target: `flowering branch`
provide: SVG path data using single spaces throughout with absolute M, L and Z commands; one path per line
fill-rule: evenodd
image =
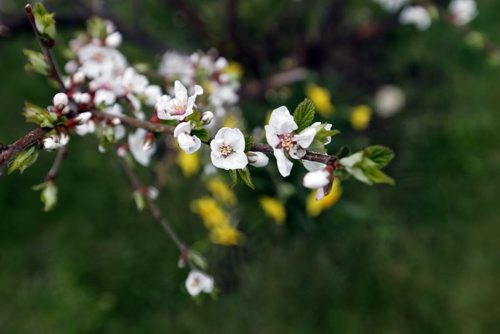
M 25 12 L 28 19 L 39 42 L 41 48 L 48 64 L 50 68 L 50 76 L 57 82 L 59 86 L 62 91 L 66 91 L 66 88 L 61 78 L 60 72 L 54 59 L 51 49 L 55 44 L 55 40 L 46 34 L 43 34 L 38 30 L 34 13 L 31 4 L 27 4 L 25 7 Z

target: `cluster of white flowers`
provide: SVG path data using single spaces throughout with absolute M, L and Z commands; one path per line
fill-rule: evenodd
M 217 122 L 213 122 L 213 126 L 219 125 L 221 120 L 230 112 L 234 109 L 239 99 L 237 92 L 240 86 L 238 74 L 232 71 L 226 58 L 222 57 L 218 57 L 212 52 L 205 53 L 197 52 L 190 55 L 191 56 L 172 51 L 168 51 L 163 55 L 159 70 L 160 75 L 169 83 L 179 80 L 183 84 L 190 89 L 196 85 L 201 85 L 207 93 L 205 103 L 205 107 L 213 111 Z
M 377 3 L 384 9 L 389 12 L 394 13 L 400 10 L 399 17 L 399 23 L 406 25 L 414 25 L 418 30 L 422 31 L 426 30 L 431 26 L 432 20 L 431 10 L 436 10 L 431 7 L 427 8 L 421 5 L 410 5 L 410 0 L 373 0 L 373 2 Z M 475 18 L 478 14 L 477 4 L 475 0 L 452 0 L 449 4 L 448 11 L 453 23 L 459 26 L 467 24 Z
M 449 12 L 454 23 L 459 26 L 467 24 L 475 18 L 478 14 L 477 4 L 476 4 L 475 0 L 452 0 L 449 5 Z
M 389 12 L 395 12 L 397 11 L 410 2 L 410 0 L 373 0 L 374 2 L 378 4 L 385 10 Z
M 418 30 L 422 31 L 426 30 L 431 26 L 432 20 L 431 16 L 426 8 L 422 6 L 417 5 L 415 6 L 408 6 L 404 8 L 401 12 L 399 16 L 399 23 L 406 25 L 414 25 Z

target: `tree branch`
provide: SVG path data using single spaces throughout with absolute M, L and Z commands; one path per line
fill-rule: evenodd
M 25 8 L 26 15 L 29 21 L 38 40 L 43 53 L 50 68 L 50 75 L 58 84 L 61 90 L 65 92 L 67 90 L 63 82 L 58 68 L 51 50 L 55 43 L 55 41 L 42 36 L 36 27 L 35 19 L 32 6 L 28 3 Z
M 58 151 L 55 159 L 53 164 L 48 173 L 45 179 L 46 182 L 50 181 L 54 181 L 58 174 L 62 162 L 66 156 L 67 152 L 67 147 L 63 145 Z
M 185 244 L 180 238 L 170 224 L 162 215 L 154 200 L 147 194 L 143 195 L 146 200 L 148 209 L 157 222 L 161 225 L 168 235 L 172 240 L 181 253 L 181 257 L 186 257 L 189 251 L 187 246 Z M 121 164 L 125 173 L 127 176 L 134 189 L 140 191 L 144 191 L 145 188 L 139 180 L 132 169 L 124 158 L 120 158 Z
M 48 131 L 50 129 L 38 128 L 18 139 L 17 141 L 10 145 L 4 146 L 0 153 L 0 168 L 1 168 L 13 159 L 17 154 L 26 149 L 34 145 L 42 139 Z

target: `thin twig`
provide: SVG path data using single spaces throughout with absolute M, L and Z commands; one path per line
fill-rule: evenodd
M 66 156 L 67 152 L 67 147 L 63 145 L 58 151 L 55 159 L 52 166 L 49 171 L 45 179 L 46 183 L 48 181 L 54 181 L 58 174 L 62 162 Z
M 28 3 L 25 7 L 26 16 L 30 22 L 34 32 L 38 40 L 43 53 L 50 68 L 50 75 L 58 84 L 62 92 L 67 90 L 61 78 L 60 72 L 54 59 L 51 49 L 54 46 L 55 42 L 54 40 L 44 36 L 39 32 L 36 26 L 35 18 L 33 12 L 33 7 Z
M 17 154 L 26 149 L 34 145 L 42 139 L 48 131 L 50 129 L 37 128 L 20 138 L 15 142 L 2 148 L 4 149 L 0 153 L 0 168 L 1 168 L 13 159 Z
M 181 253 L 181 256 L 185 256 L 188 250 L 188 249 L 184 242 L 180 238 L 170 224 L 162 215 L 154 200 L 147 194 L 143 195 L 146 200 L 148 208 L 152 215 L 155 219 L 163 228 L 175 244 Z M 128 178 L 134 189 L 140 191 L 144 191 L 145 187 L 141 183 L 136 175 L 125 159 L 121 158 L 120 160 L 123 168 Z

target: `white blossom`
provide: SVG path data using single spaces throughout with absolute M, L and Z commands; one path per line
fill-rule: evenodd
M 428 11 L 424 7 L 420 6 L 407 6 L 400 12 L 399 20 L 401 24 L 413 24 L 418 30 L 423 31 L 428 29 L 431 25 L 432 21 Z
M 201 122 L 204 124 L 210 124 L 214 118 L 214 113 L 210 111 L 205 111 L 207 112 L 203 112 L 201 119 Z
M 400 8 L 409 3 L 409 0 L 373 0 L 374 2 L 379 4 L 383 9 L 389 12 L 395 12 L 399 10 Z
M 329 173 L 325 170 L 320 170 L 316 171 L 307 173 L 304 177 L 303 182 L 304 187 L 311 189 L 316 189 L 321 188 L 329 184 Z
M 169 79 L 176 79 L 180 80 L 183 84 L 188 85 L 192 84 L 193 77 L 195 73 L 194 68 L 189 57 L 174 51 L 169 51 L 164 54 L 161 61 L 159 69 L 159 73 L 163 76 Z
M 378 115 L 382 117 L 390 117 L 397 113 L 397 112 L 401 110 L 405 103 L 405 96 L 403 90 L 397 86 L 393 85 L 385 85 L 380 87 L 376 93 L 374 100 L 375 110 Z
M 266 154 L 265 154 L 261 152 L 256 152 L 250 151 L 248 152 L 247 153 L 247 157 L 250 165 L 254 166 L 255 167 L 264 167 L 268 165 L 269 159 Z
M 60 133 L 55 133 L 48 136 L 43 139 L 43 143 L 44 149 L 49 150 L 53 150 L 58 149 L 68 144 L 69 140 L 69 136 L 64 132 L 58 132 Z
M 98 106 L 102 104 L 106 105 L 106 106 L 114 104 L 116 101 L 116 97 L 115 93 L 109 90 L 105 89 L 100 89 L 95 92 L 94 99 L 94 103 L 97 107 Z
M 150 162 L 151 157 L 155 152 L 155 148 L 154 144 L 149 150 L 144 150 L 144 144 L 146 140 L 147 135 L 147 131 L 144 129 L 137 129 L 135 132 L 128 135 L 128 142 L 130 151 L 135 160 L 139 163 L 144 166 L 148 166 Z
M 158 117 L 165 120 L 182 120 L 193 113 L 193 109 L 195 106 L 195 100 L 197 96 L 203 94 L 203 90 L 201 86 L 196 85 L 194 88 L 194 94 L 188 97 L 188 93 L 186 87 L 178 80 L 174 82 L 175 98 L 171 98 L 167 95 L 161 96 L 156 104 L 156 109 Z
M 224 127 L 219 130 L 210 144 L 211 148 L 211 161 L 215 167 L 228 170 L 237 169 L 243 169 L 248 163 L 248 159 L 244 152 L 245 146 L 245 140 L 241 130 Z
M 113 48 L 117 48 L 121 45 L 122 41 L 122 36 L 120 32 L 115 31 L 107 36 L 105 40 L 105 44 L 109 47 Z
M 293 162 L 289 161 L 286 154 L 295 159 L 300 159 L 305 155 L 306 151 L 305 151 L 311 144 L 317 132 L 316 128 L 308 127 L 298 134 L 294 134 L 294 132 L 298 127 L 289 111 L 286 107 L 282 106 L 274 110 L 271 115 L 269 123 L 265 128 L 267 142 L 273 147 L 273 151 L 276 158 L 279 172 L 283 177 L 287 177 L 290 173 L 293 166 Z
M 188 292 L 192 297 L 197 296 L 201 293 L 212 293 L 214 286 L 214 281 L 212 277 L 198 270 L 191 270 L 185 282 L 185 286 Z
M 155 104 L 162 94 L 162 92 L 160 86 L 156 85 L 149 85 L 145 88 L 143 93 L 146 99 L 145 101 L 146 105 L 150 106 L 154 106 Z
M 467 24 L 475 18 L 478 14 L 477 5 L 475 0 L 452 0 L 449 5 L 449 11 L 451 16 L 454 23 L 459 26 Z
M 178 139 L 179 146 L 182 150 L 189 154 L 193 153 L 199 150 L 201 146 L 201 140 L 197 137 L 190 134 L 192 129 L 190 122 L 180 122 L 174 130 L 174 137 Z

